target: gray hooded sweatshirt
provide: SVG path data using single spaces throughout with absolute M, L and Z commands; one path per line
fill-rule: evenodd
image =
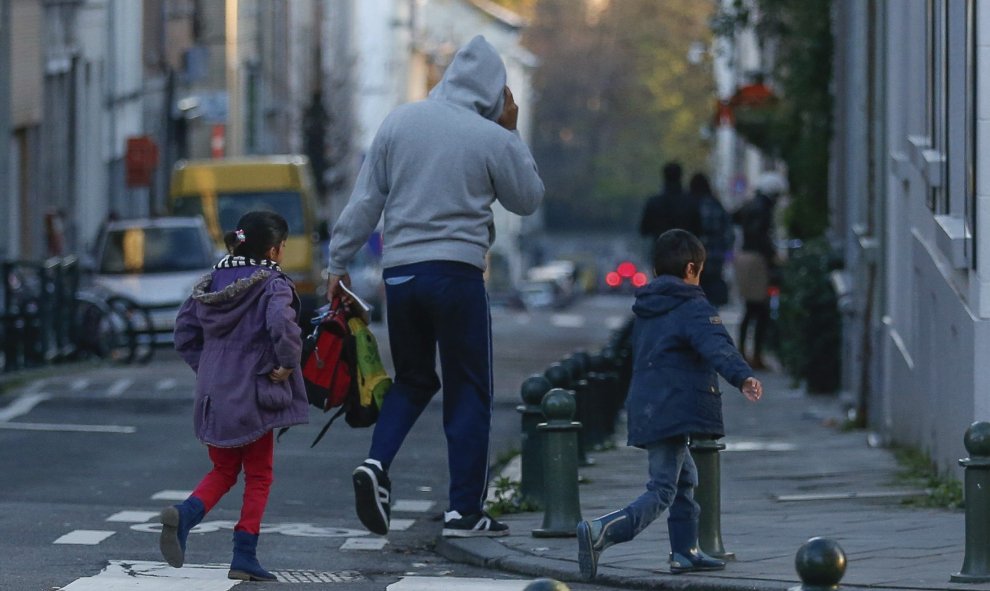
M 330 248 L 329 273 L 343 275 L 353 257 L 383 217 L 383 264 L 385 268 L 426 261 L 458 261 L 485 269 L 486 254 L 495 238 L 492 204 L 496 199 L 510 212 L 527 216 L 537 209 L 545 191 L 531 153 L 517 132 L 508 131 L 496 122 L 503 110 L 506 69 L 497 51 L 480 35 L 459 50 L 439 83 L 425 100 L 400 106 L 385 118 L 365 158 L 349 202 L 334 225 Z

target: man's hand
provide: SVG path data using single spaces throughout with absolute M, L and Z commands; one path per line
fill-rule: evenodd
M 512 131 L 516 130 L 518 117 L 518 107 L 514 100 L 510 89 L 507 85 L 504 89 L 505 101 L 503 111 L 498 120 L 497 123 L 506 129 Z
M 327 300 L 332 301 L 335 297 L 339 297 L 344 304 L 348 306 L 351 302 L 351 299 L 340 286 L 341 281 L 346 285 L 350 286 L 350 279 L 349 274 L 340 275 L 329 274 L 328 278 L 327 291 Z
M 754 377 L 749 377 L 744 382 L 741 389 L 744 396 L 749 400 L 755 402 L 761 399 L 763 392 L 762 383 Z
M 285 382 L 288 378 L 294 370 L 292 368 L 276 367 L 270 372 L 268 376 L 271 381 L 275 383 Z

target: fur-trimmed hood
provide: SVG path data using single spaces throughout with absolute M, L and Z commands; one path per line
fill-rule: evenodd
M 242 267 L 217 269 L 210 274 L 203 277 L 193 286 L 192 299 L 203 305 L 199 307 L 200 319 L 207 331 L 222 334 L 233 328 L 237 323 L 241 322 L 247 310 L 257 305 L 258 300 L 264 295 L 270 282 L 277 278 L 289 279 L 282 273 L 265 267 L 248 266 Z M 294 306 L 298 313 L 298 303 Z

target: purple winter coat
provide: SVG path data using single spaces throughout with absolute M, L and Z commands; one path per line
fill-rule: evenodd
M 273 429 L 308 423 L 308 403 L 300 367 L 302 341 L 300 328 L 296 322 L 297 297 L 290 280 L 280 272 L 259 266 L 217 269 L 200 280 L 178 313 L 175 328 L 175 349 L 197 374 L 196 394 L 194 408 L 194 425 L 197 438 L 207 444 L 218 447 L 238 447 L 253 442 Z M 277 366 L 296 369 L 285 382 L 274 384 L 267 376 Z

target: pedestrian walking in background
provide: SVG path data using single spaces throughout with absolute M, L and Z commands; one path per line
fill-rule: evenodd
M 242 468 L 245 480 L 240 518 L 233 531 L 233 556 L 227 578 L 251 581 L 274 581 L 276 577 L 262 567 L 256 556 L 262 518 L 273 479 L 273 429 L 307 423 L 308 403 L 300 371 L 296 371 L 301 359 L 301 330 L 297 322 L 300 303 L 292 282 L 280 269 L 289 228 L 285 220 L 277 213 L 256 210 L 242 215 L 235 230 L 224 235 L 229 254 L 216 264 L 212 273 L 201 280 L 178 312 L 175 329 L 175 348 L 197 375 L 193 421 L 196 437 L 206 445 L 213 467 L 184 502 L 161 510 L 160 552 L 172 567 L 183 566 L 188 533 L 235 484 Z
M 646 492 L 625 507 L 590 521 L 583 521 L 577 526 L 579 570 L 586 579 L 595 577 L 600 553 L 612 545 L 631 540 L 668 509 L 669 566 L 672 573 L 723 569 L 726 562 L 707 556 L 698 547 L 699 506 L 693 498 L 698 481 L 697 470 L 688 447 L 690 437 L 721 438 L 724 434 L 718 377 L 719 373 L 752 402 L 762 398 L 762 385 L 735 347 L 715 308 L 708 302 L 699 286 L 705 262 L 705 250 L 699 239 L 684 230 L 675 229 L 661 234 L 655 245 L 653 262 L 656 278 L 636 293 L 632 338 L 633 372 L 626 402 L 629 445 L 647 449 L 649 479 Z
M 745 305 L 745 312 L 739 328 L 739 349 L 755 369 L 766 369 L 762 354 L 770 321 L 770 300 L 768 290 L 777 268 L 777 258 L 774 237 L 774 210 L 778 199 L 786 190 L 786 183 L 778 173 L 766 172 L 761 175 L 756 184 L 754 197 L 733 214 L 733 222 L 742 228 L 742 248 L 735 259 L 735 274 L 740 295 Z M 746 356 L 748 334 L 750 326 L 754 328 L 751 354 Z
M 349 201 L 332 230 L 327 297 L 348 300 L 339 283 L 349 283 L 347 267 L 384 214 L 382 266 L 386 287 L 387 322 L 395 375 L 374 430 L 367 460 L 353 471 L 356 511 L 362 523 L 373 533 L 384 535 L 389 531 L 391 496 L 389 469 L 406 436 L 441 385 L 435 369 L 438 347 L 443 385 L 443 423 L 447 444 L 449 477 L 449 505 L 444 514 L 443 536 L 501 536 L 509 529 L 483 512 L 487 492 L 493 391 L 490 312 L 483 276 L 487 252 L 495 239 L 492 203 L 497 200 L 510 212 L 528 216 L 540 205 L 545 190 L 530 152 L 516 130 L 518 109 L 506 84 L 506 68 L 494 47 L 478 35 L 457 52 L 442 78 L 426 100 L 398 107 L 385 118 L 372 143 Z
M 735 231 L 730 217 L 719 200 L 714 194 L 707 176 L 701 173 L 695 173 L 689 182 L 689 194 L 696 202 L 699 208 L 701 223 L 701 233 L 698 237 L 706 249 L 705 271 L 702 275 L 700 286 L 708 299 L 717 308 L 728 303 L 729 290 L 723 276 L 723 269 L 726 258 L 731 255 L 735 239 Z
M 685 194 L 682 184 L 683 171 L 680 164 L 672 161 L 663 166 L 663 186 L 661 192 L 649 198 L 644 208 L 640 224 L 640 234 L 650 239 L 650 249 L 654 245 L 657 238 L 666 231 L 675 228 L 683 229 L 697 236 L 702 234 L 702 224 L 698 203 Z

